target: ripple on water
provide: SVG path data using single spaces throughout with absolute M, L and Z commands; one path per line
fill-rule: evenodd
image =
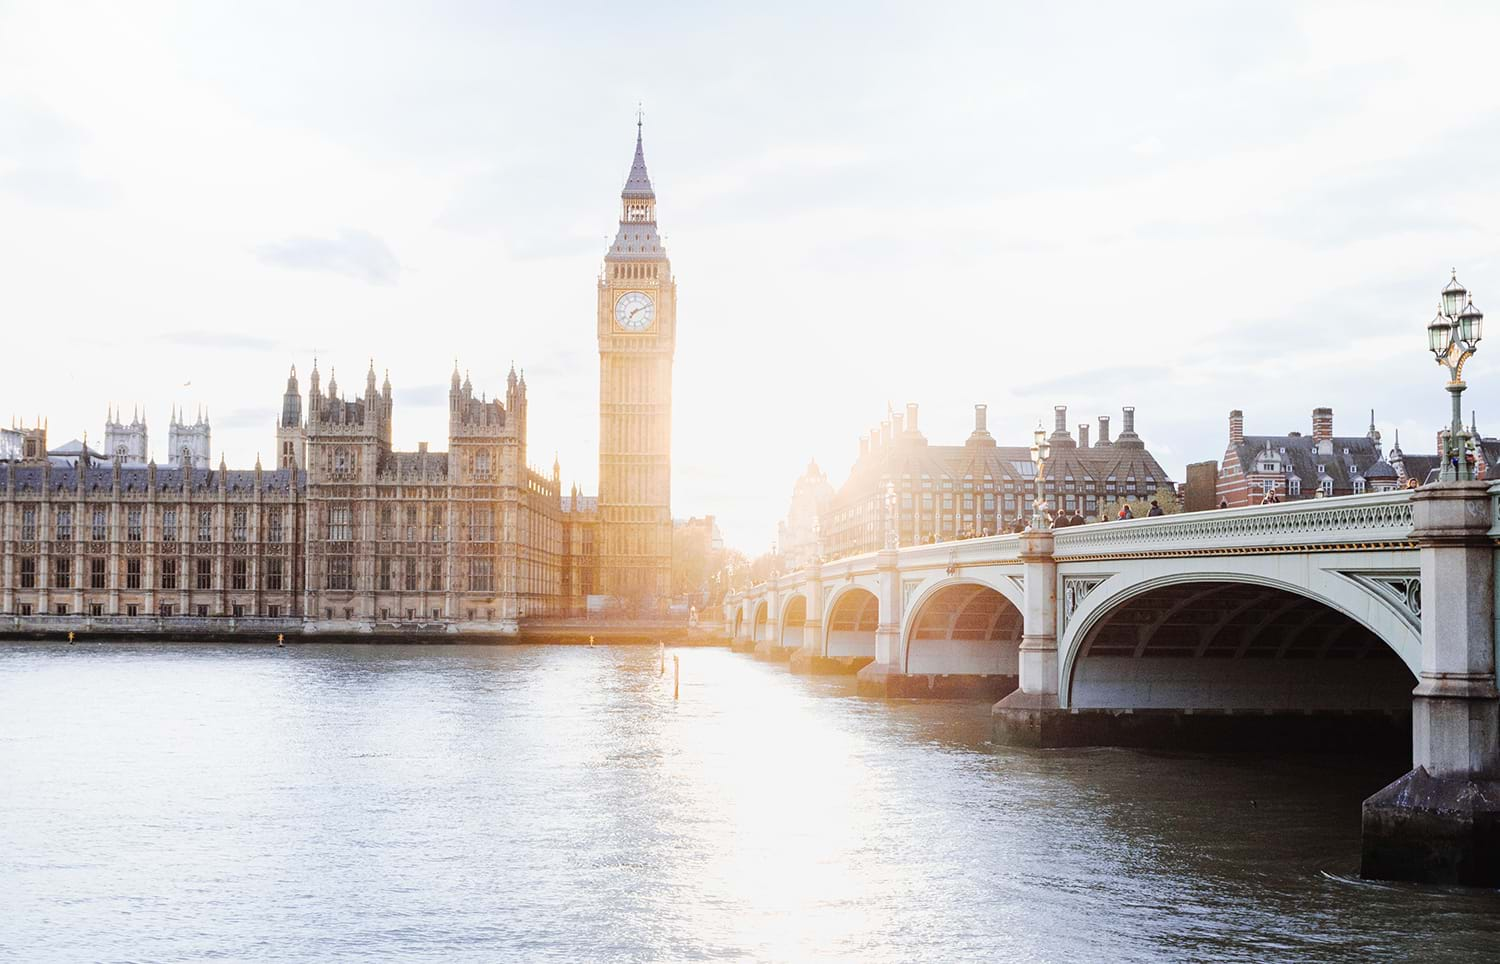
M 674 702 L 654 647 L 93 646 L 0 646 L 0 959 L 521 960 L 1116 960 L 1491 959 L 1500 919 L 1496 894 L 1366 883 L 1350 876 L 1358 860 L 1358 801 L 1394 776 L 1350 761 L 1166 755 L 1115 750 L 1035 752 L 988 745 L 988 705 L 857 700 L 848 680 L 793 678 L 780 668 L 717 650 L 682 650 L 683 696 Z

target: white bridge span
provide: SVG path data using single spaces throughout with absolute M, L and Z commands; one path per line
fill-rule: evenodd
M 737 644 L 805 671 L 858 671 L 860 693 L 884 696 L 991 697 L 996 741 L 1039 746 L 1181 742 L 1273 748 L 1392 745 L 1410 725 L 1413 769 L 1363 804 L 1365 875 L 1500 886 L 1500 698 L 1496 689 L 1496 554 L 1500 539 L 1500 483 L 1456 482 L 1397 492 L 1164 517 L 887 550 L 782 574 L 727 601 L 725 617 Z
M 1421 668 L 1421 573 L 1409 491 L 1154 518 L 887 550 L 785 573 L 728 601 L 725 616 L 737 642 L 768 656 L 798 656 L 805 665 L 859 669 L 868 691 L 889 695 L 1001 695 L 1014 689 L 1056 694 L 1056 706 L 1134 709 L 1380 709 L 1405 701 Z M 1046 677 L 1022 671 L 1023 639 L 1037 669 Z

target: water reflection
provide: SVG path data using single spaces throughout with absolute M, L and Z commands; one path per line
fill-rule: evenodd
M 281 959 L 687 959 L 1014 960 L 1490 958 L 1500 901 L 1486 893 L 1368 885 L 1349 878 L 1358 860 L 1358 801 L 1393 775 L 1365 761 L 1155 755 L 1118 750 L 1031 752 L 989 747 L 987 705 L 860 701 L 847 680 L 793 678 L 782 668 L 715 650 L 685 650 L 679 701 L 652 648 L 153 646 L 0 646 L 0 942 L 0 958 Z

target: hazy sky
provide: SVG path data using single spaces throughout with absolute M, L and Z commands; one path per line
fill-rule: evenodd
M 1229 408 L 1244 408 L 1248 432 L 1309 431 L 1312 407 L 1333 405 L 1339 434 L 1362 434 L 1370 411 L 1412 451 L 1430 452 L 1448 402 L 1423 334 L 1451 265 L 1500 322 L 1500 8 L 1483 4 L 744 4 L 720 11 L 707 4 L 86 4 L 0 2 L 0 415 L 48 416 L 54 444 L 102 430 L 106 404 L 147 408 L 156 458 L 165 461 L 168 406 L 209 406 L 216 446 L 234 467 L 273 457 L 273 423 L 290 363 L 306 378 L 314 351 L 348 394 L 362 389 L 369 358 L 394 383 L 397 446 L 445 445 L 447 379 L 457 355 L 480 391 L 499 393 L 512 358 L 530 382 L 530 460 L 594 491 L 597 458 L 595 282 L 633 150 L 635 103 L 645 103 L 646 154 L 680 291 L 674 438 L 674 515 L 717 513 L 728 541 L 754 553 L 768 548 L 797 474 L 814 457 L 841 483 L 864 433 L 893 405 L 917 401 L 930 440 L 961 441 L 981 401 L 999 440 L 1023 444 L 1035 422 L 1065 402 L 1073 424 L 1135 404 L 1140 433 L 1176 479 L 1187 462 L 1222 456 Z M 1500 435 L 1500 338 L 1467 369 L 1481 429 Z

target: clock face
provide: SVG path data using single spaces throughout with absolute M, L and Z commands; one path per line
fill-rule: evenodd
M 651 327 L 654 322 L 655 314 L 654 304 L 647 294 L 637 291 L 631 291 L 620 296 L 615 305 L 615 321 L 621 328 L 632 331 L 642 331 Z

